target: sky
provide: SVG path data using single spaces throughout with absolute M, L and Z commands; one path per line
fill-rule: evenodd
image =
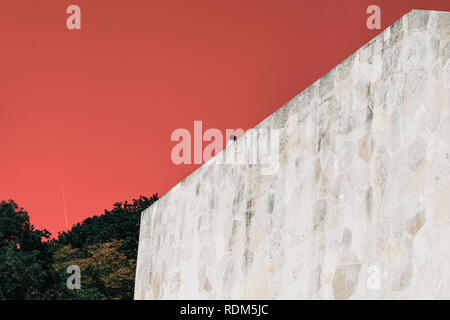
M 279 108 L 413 8 L 450 11 L 450 1 L 446 0 L 324 0 L 320 1 L 284 0 L 70 0 L 0 0 L 0 200 L 12 199 L 27 210 L 35 227 L 48 230 L 55 234 L 90 216 L 101 214 L 115 203 L 154 193 L 162 195 L 200 166 L 192 164 L 175 165 L 171 159 L 171 150 L 178 143 L 171 141 L 171 133 L 180 127 L 193 132 L 194 120 L 202 121 L 203 129 L 216 128 L 222 130 L 239 128 L 250 129 Z M 67 7 L 74 4 L 81 8 L 81 30 L 67 30 Z M 374 4 L 381 8 L 381 30 L 368 30 L 366 8 Z

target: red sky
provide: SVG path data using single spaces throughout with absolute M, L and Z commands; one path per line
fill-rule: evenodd
M 450 1 L 446 0 L 341 0 L 304 1 L 300 0 L 108 0 L 0 0 L 0 200 L 13 199 L 30 212 L 32 223 L 53 233 L 66 229 L 65 205 L 69 227 L 87 217 L 101 213 L 115 202 L 155 193 L 163 194 L 198 167 L 194 165 L 175 166 L 170 159 L 171 148 L 177 143 L 169 141 L 172 131 L 177 128 L 193 129 L 193 120 L 203 120 L 203 128 L 251 128 L 280 107 L 380 32 L 366 28 L 366 8 L 373 3 L 381 7 L 383 30 L 413 8 L 450 11 Z M 69 31 L 66 27 L 66 9 L 71 3 L 80 6 L 82 14 L 82 30 Z

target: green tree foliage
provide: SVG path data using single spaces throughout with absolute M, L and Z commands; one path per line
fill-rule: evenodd
M 75 225 L 70 231 L 59 233 L 58 239 L 49 240 L 51 234 L 45 230 L 37 230 L 31 225 L 28 214 L 13 201 L 0 201 L 0 299 L 132 299 L 133 295 L 140 220 L 141 212 L 158 199 L 156 194 L 149 198 L 142 196 L 134 201 L 114 204 L 113 209 L 100 216 L 95 216 Z M 82 290 L 67 290 L 66 282 L 68 275 L 66 271 L 69 265 L 78 265 L 81 270 Z
M 48 284 L 54 281 L 54 273 L 51 267 L 52 258 L 49 249 L 49 245 L 44 240 L 49 238 L 50 234 L 47 230 L 36 230 L 30 223 L 28 213 L 18 206 L 15 202 L 10 200 L 0 202 L 0 299 L 43 299 L 48 298 L 52 295 L 48 289 Z
M 77 290 L 71 290 L 67 289 L 60 292 L 60 298 L 73 299 L 133 299 L 134 280 L 136 264 L 135 259 L 128 259 L 120 250 L 122 246 L 122 241 L 114 240 L 110 242 L 91 245 L 84 249 L 73 248 L 69 245 L 61 247 L 54 255 L 54 268 L 63 280 L 67 276 L 66 271 L 68 265 L 76 265 L 80 267 L 81 271 L 81 289 Z
M 86 219 L 82 222 L 75 225 L 70 231 L 60 233 L 56 245 L 70 245 L 74 248 L 83 248 L 93 244 L 109 242 L 114 239 L 122 241 L 121 251 L 130 259 L 136 259 L 137 253 L 141 212 L 148 207 L 158 199 L 157 193 L 150 198 L 142 196 L 138 199 L 133 199 L 132 203 L 124 202 L 115 203 L 112 210 L 105 210 L 104 215 L 91 217 Z
M 13 201 L 9 200 L 0 202 L 0 246 L 2 247 L 12 244 L 25 250 L 40 250 L 44 246 L 42 240 L 50 238 L 50 233 L 46 230 L 35 230 L 33 225 L 31 225 L 28 213 L 21 208 Z

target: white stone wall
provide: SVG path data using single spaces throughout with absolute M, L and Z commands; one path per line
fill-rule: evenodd
M 172 189 L 142 214 L 135 292 L 135 299 L 385 299 L 450 298 L 450 13 L 429 11 L 412 11 L 261 123 L 256 128 L 280 129 L 279 168 L 273 175 L 261 174 L 261 166 L 240 164 L 230 165 L 221 164 L 214 158 Z M 245 144 L 245 136 L 227 147 L 224 153 L 230 155 Z

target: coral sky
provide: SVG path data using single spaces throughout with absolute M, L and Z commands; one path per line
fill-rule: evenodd
M 172 131 L 179 127 L 193 131 L 193 120 L 203 120 L 203 128 L 251 128 L 383 30 L 371 30 L 366 27 L 366 8 L 373 3 L 381 7 L 383 29 L 412 9 L 429 9 L 450 11 L 450 0 L 398 0 L 394 1 L 336 0 L 309 1 L 295 0 L 133 0 L 71 0 L 1 0 L 0 13 L 0 200 L 13 199 L 30 212 L 32 223 L 53 233 L 63 230 L 89 216 L 100 214 L 114 203 L 142 195 L 163 194 L 194 170 L 199 165 L 174 165 L 169 157 L 175 143 L 170 140 Z M 69 31 L 66 27 L 66 7 L 76 3 L 82 11 L 82 29 Z

